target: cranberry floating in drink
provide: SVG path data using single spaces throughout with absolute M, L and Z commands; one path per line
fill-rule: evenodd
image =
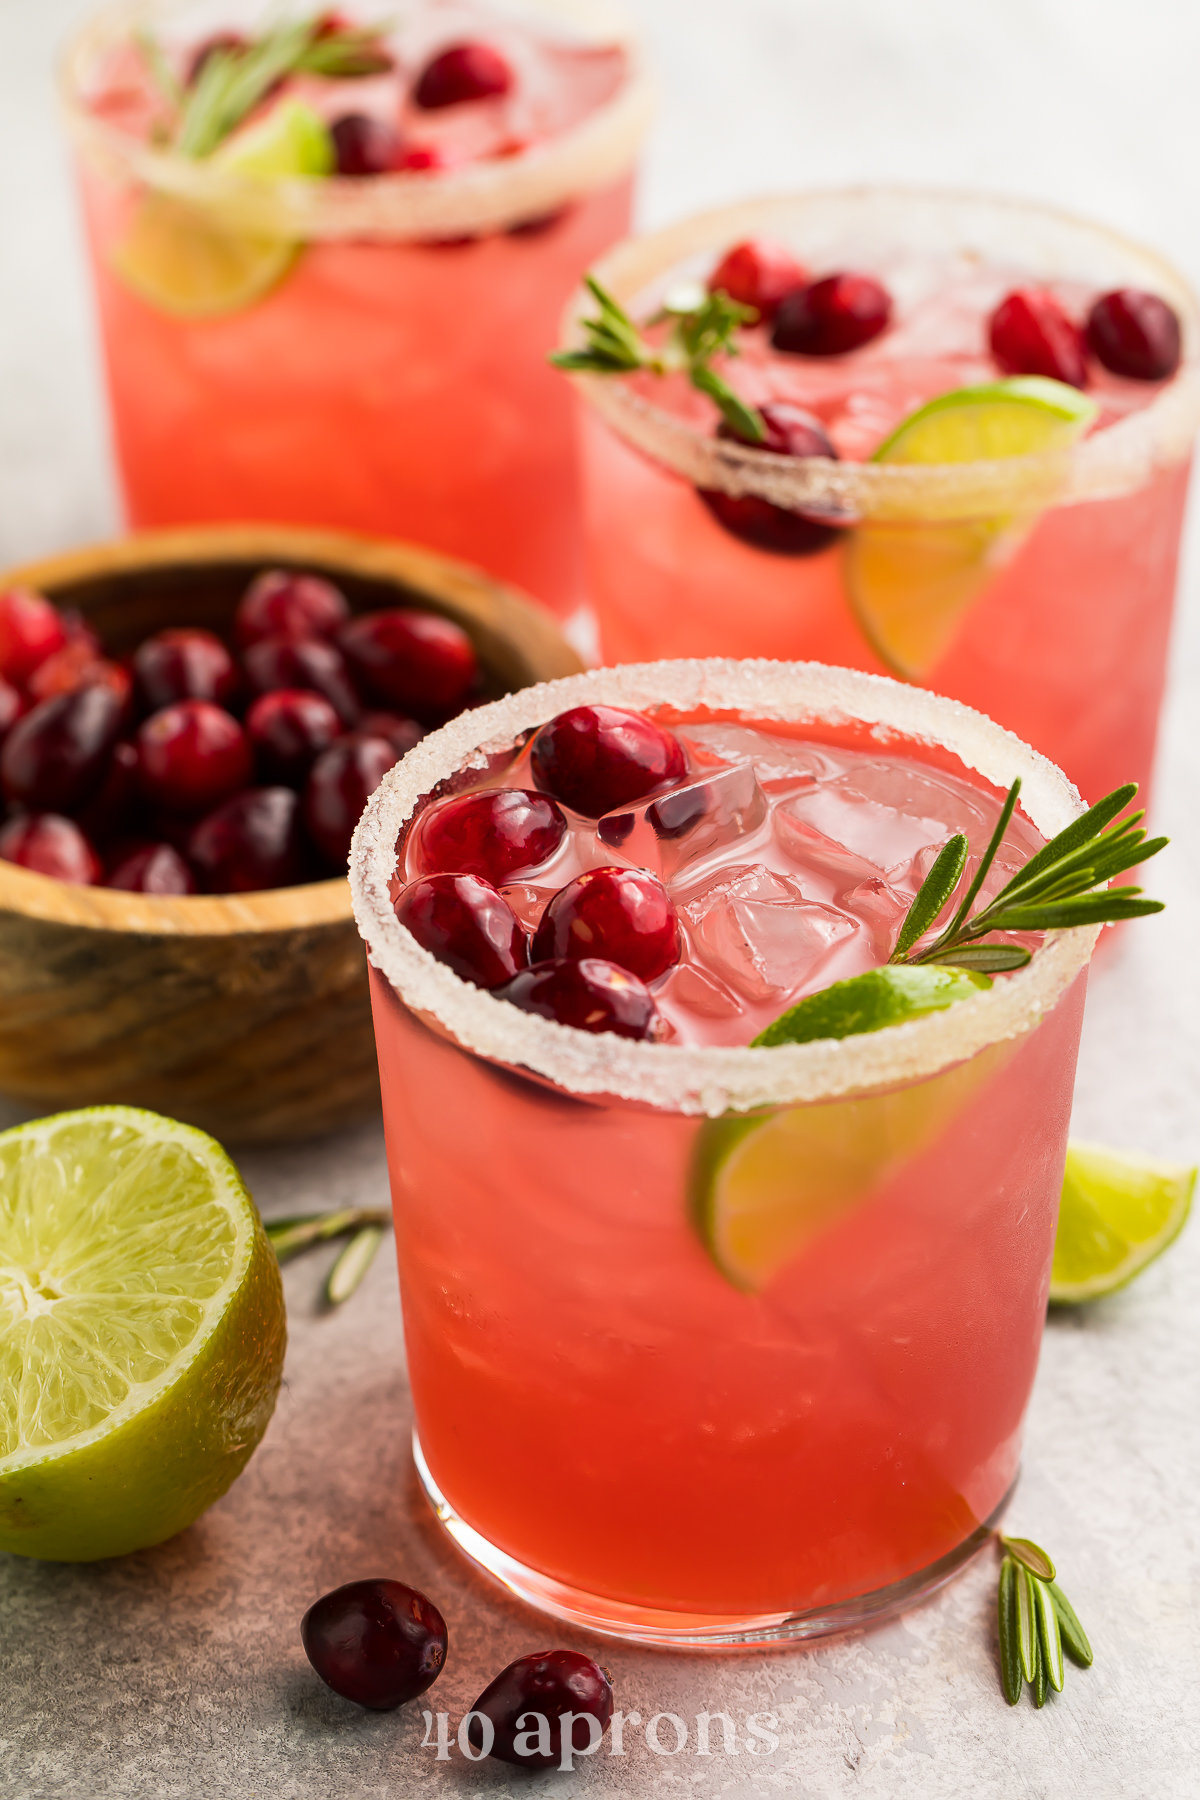
M 1000 370 L 1007 375 L 1033 375 L 1046 377 L 1080 388 L 1087 386 L 1086 342 L 1083 331 L 1062 302 L 1050 290 L 1028 288 L 1014 290 L 1001 301 L 989 319 L 989 344 Z
M 1093 305 L 1087 319 L 1087 345 L 1105 368 L 1119 375 L 1142 381 L 1160 381 L 1172 377 L 1178 370 L 1182 352 L 1179 316 L 1159 295 L 1127 287 L 1101 296 Z
M 541 729 L 533 739 L 529 765 L 537 786 L 575 811 L 596 819 L 609 811 L 674 785 L 686 773 L 686 760 L 676 737 L 640 714 L 605 706 L 581 706 L 564 712 Z
M 727 531 L 758 548 L 785 555 L 810 555 L 828 546 L 837 535 L 837 528 L 817 515 L 780 507 L 754 494 L 732 495 L 717 489 L 697 489 L 698 495 Z M 765 404 L 758 409 L 764 433 L 759 447 L 776 455 L 837 460 L 837 451 L 817 417 L 802 409 L 782 402 Z M 718 428 L 718 437 L 744 441 L 729 423 L 723 420 Z
M 499 885 L 519 871 L 536 869 L 556 853 L 567 827 L 561 809 L 546 795 L 524 789 L 497 788 L 445 800 L 427 812 L 420 824 L 420 859 L 423 872 L 467 872 Z
M 842 356 L 870 342 L 886 329 L 892 314 L 892 298 L 882 283 L 868 275 L 844 272 L 822 278 L 783 296 L 775 312 L 771 343 L 777 351 L 816 357 Z
M 442 874 L 422 877 L 406 886 L 395 901 L 396 917 L 420 945 L 473 985 L 494 990 L 510 981 L 529 961 L 527 938 L 510 906 L 491 884 L 470 874 Z
M 807 285 L 810 276 L 787 247 L 762 239 L 742 242 L 728 250 L 707 280 L 710 291 L 725 291 L 733 301 L 753 308 L 763 322 L 773 319 L 782 300 L 790 293 Z
M 678 962 L 682 945 L 677 914 L 661 882 L 640 869 L 600 868 L 586 871 L 555 893 L 543 913 L 531 947 L 530 961 L 540 963 L 564 958 L 576 960 L 599 957 L 650 983 Z

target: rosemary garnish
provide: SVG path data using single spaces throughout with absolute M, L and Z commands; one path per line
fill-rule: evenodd
M 344 1207 L 320 1213 L 296 1216 L 265 1221 L 264 1228 L 281 1264 L 300 1252 L 340 1236 L 349 1236 L 350 1240 L 334 1263 L 325 1284 L 325 1298 L 332 1307 L 340 1304 L 354 1292 L 369 1268 L 390 1220 L 390 1214 L 384 1210 L 356 1207 Z
M 1016 1705 L 1026 1682 L 1031 1685 L 1035 1707 L 1043 1706 L 1049 1687 L 1061 1692 L 1064 1682 L 1063 1650 L 1080 1667 L 1089 1667 L 1094 1659 L 1090 1643 L 1071 1605 L 1057 1584 L 1055 1566 L 1046 1552 L 1030 1540 L 996 1535 L 1004 1554 L 999 1577 L 998 1614 L 1002 1687 L 1009 1705 Z
M 765 442 L 766 432 L 760 413 L 739 397 L 710 364 L 719 351 L 731 356 L 739 354 L 733 337 L 738 327 L 759 317 L 755 309 L 735 302 L 723 291 L 711 293 L 691 284 L 668 297 L 649 325 L 671 321 L 671 330 L 662 345 L 652 345 L 614 297 L 590 274 L 584 280 L 600 308 L 599 316 L 581 321 L 588 340 L 584 348 L 553 353 L 548 360 L 567 372 L 614 374 L 645 370 L 660 376 L 680 372 L 715 403 L 737 438 L 756 446 Z
M 979 913 L 970 914 L 1009 824 L 1022 785 L 1018 777 L 1010 789 L 994 831 L 966 895 L 941 933 L 921 950 L 914 948 L 934 925 L 959 883 L 970 849 L 965 835 L 956 833 L 942 849 L 908 909 L 890 963 L 944 963 L 988 974 L 1021 968 L 1031 960 L 1031 952 L 1017 945 L 979 942 L 993 933 L 1055 930 L 1140 917 L 1163 910 L 1163 902 L 1144 898 L 1140 887 L 1104 887 L 1112 877 L 1155 856 L 1170 841 L 1164 837 L 1149 839 L 1139 827 L 1144 811 L 1117 818 L 1137 793 L 1137 783 L 1130 783 L 1109 794 L 1039 850 Z

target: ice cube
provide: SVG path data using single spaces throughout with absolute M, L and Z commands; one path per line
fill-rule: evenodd
M 884 879 L 876 874 L 839 896 L 839 904 L 860 921 L 870 934 L 873 954 L 879 962 L 885 962 L 891 955 L 902 922 L 911 904 L 911 898 L 898 892 Z
M 955 831 L 962 831 L 974 847 L 983 847 L 989 834 L 982 810 L 968 797 L 963 783 L 942 783 L 899 761 L 892 765 L 864 759 L 853 770 L 790 798 L 783 807 L 791 818 L 803 822 L 851 852 L 871 861 L 875 873 L 899 874 L 928 846 L 941 847 Z
M 710 855 L 752 835 L 765 823 L 768 805 L 749 763 L 721 768 L 649 800 L 607 814 L 598 821 L 597 833 L 600 843 L 637 868 L 645 868 L 666 883 Z
M 678 1007 L 708 1018 L 730 1018 L 743 1012 L 742 1003 L 732 991 L 712 973 L 689 963 L 679 963 L 656 992 L 656 999 L 660 1007 Z
M 835 898 L 867 881 L 883 877 L 885 871 L 873 862 L 826 835 L 805 819 L 798 817 L 786 802 L 775 810 L 774 823 L 776 838 L 784 852 L 804 871 L 818 874 L 827 881 Z
M 715 758 L 734 764 L 753 762 L 760 786 L 770 793 L 796 785 L 808 786 L 836 772 L 837 764 L 816 745 L 729 722 L 720 722 L 708 725 L 689 725 L 676 732 L 698 763 L 709 763 Z
M 806 899 L 797 880 L 756 864 L 728 867 L 680 904 L 681 915 L 702 963 L 750 1001 L 760 1003 L 775 999 L 781 1004 L 798 988 L 812 983 L 815 974 L 845 940 L 861 929 L 857 920 L 829 906 Z

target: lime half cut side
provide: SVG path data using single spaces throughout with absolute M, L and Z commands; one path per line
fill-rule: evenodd
M 1103 1297 L 1126 1285 L 1171 1244 L 1188 1219 L 1197 1169 L 1094 1145 L 1072 1142 L 1067 1154 L 1049 1297 L 1053 1304 L 1077 1304 Z
M 851 606 L 866 638 L 889 670 L 909 680 L 922 682 L 949 651 L 972 604 L 994 576 L 1019 549 L 1039 515 L 1034 509 L 960 521 L 917 517 L 869 522 L 848 534 L 845 545 L 845 579 Z M 1001 460 L 1068 449 L 1096 418 L 1097 404 L 1073 387 L 1043 377 L 1016 377 L 1009 380 L 958 389 L 935 398 L 906 419 L 874 453 L 873 461 L 896 464 L 951 465 Z
M 101 1107 L 40 1120 L 0 1133 L 0 1550 L 72 1562 L 116 1555 L 161 1541 L 189 1524 L 228 1488 L 263 1435 L 275 1405 L 287 1332 L 278 1264 L 236 1169 L 215 1140 L 192 1128 L 131 1107 Z

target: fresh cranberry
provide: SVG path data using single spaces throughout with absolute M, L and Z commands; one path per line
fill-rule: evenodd
M 777 306 L 771 345 L 781 351 L 822 357 L 843 354 L 863 346 L 883 332 L 891 319 L 892 301 L 887 289 L 874 277 L 848 272 L 831 275 L 785 295 Z
M 654 1002 L 640 979 L 611 962 L 598 957 L 579 960 L 563 959 L 536 963 L 519 973 L 497 995 L 524 1010 L 591 1033 L 611 1032 L 627 1038 L 644 1039 L 657 1037 L 661 1020 Z
M 490 1754 L 509 1763 L 537 1769 L 563 1766 L 564 1715 L 573 1715 L 568 1746 L 578 1753 L 594 1749 L 613 1716 L 613 1689 L 606 1671 L 584 1654 L 564 1649 L 529 1654 L 511 1663 L 483 1691 L 470 1710 L 490 1720 L 495 1734 Z M 467 1730 L 474 1749 L 483 1748 L 483 1725 L 473 1716 Z M 595 1719 L 600 1736 L 589 1726 L 588 1717 Z
M 206 890 L 211 893 L 242 893 L 293 885 L 303 879 L 304 871 L 298 796 L 289 787 L 273 786 L 248 789 L 233 796 L 194 827 L 187 842 L 187 859 L 197 871 Z
M 1115 374 L 1138 380 L 1159 381 L 1175 374 L 1181 358 L 1181 330 L 1178 315 L 1170 305 L 1155 294 L 1131 288 L 1104 293 L 1093 305 L 1087 320 L 1087 343 L 1101 364 Z
M 74 639 L 42 661 L 27 680 L 26 693 L 32 702 L 75 691 L 82 686 L 93 684 L 106 684 L 116 692 L 124 705 L 129 700 L 132 684 L 128 672 L 118 664 L 96 653 L 85 639 Z
M 55 607 L 41 595 L 25 588 L 12 588 L 0 594 L 0 676 L 15 686 L 23 686 L 39 663 L 66 644 L 67 632 L 63 619 Z
M 21 715 L 24 704 L 21 694 L 6 681 L 0 678 L 0 741 Z
M 336 159 L 336 172 L 341 176 L 366 177 L 392 172 L 400 166 L 402 149 L 398 134 L 386 121 L 362 114 L 351 113 L 336 119 L 330 128 Z
M 354 726 L 362 711 L 343 656 L 334 645 L 316 637 L 306 639 L 280 635 L 261 639 L 243 652 L 242 663 L 254 693 L 263 694 L 282 689 L 308 689 L 321 695 L 331 704 L 345 726 Z
M 310 771 L 304 792 L 304 819 L 310 836 L 331 866 L 345 870 L 353 833 L 367 801 L 388 769 L 398 761 L 397 753 L 386 739 L 354 733 L 339 739 L 320 755 Z
M 94 843 L 105 843 L 131 829 L 141 801 L 141 792 L 138 777 L 138 753 L 135 744 L 120 738 L 114 745 L 98 791 L 75 813 L 77 824 Z
M 166 843 L 156 843 L 143 846 L 119 856 L 103 884 L 112 889 L 158 895 L 178 896 L 196 893 L 196 884 L 190 868 L 175 848 Z
M 137 735 L 140 785 L 148 800 L 179 814 L 205 813 L 248 784 L 252 776 L 253 758 L 244 730 L 235 718 L 210 701 L 191 698 L 159 710 L 143 723 Z
M 487 789 L 441 801 L 422 815 L 419 827 L 420 856 L 427 872 L 468 873 L 500 886 L 518 871 L 538 866 L 557 852 L 566 830 L 566 821 L 558 806 L 543 794 L 520 789 Z
M 245 719 L 245 729 L 255 754 L 256 766 L 265 781 L 295 786 L 302 784 L 317 756 L 341 735 L 342 725 L 335 708 L 322 695 L 308 690 L 283 688 L 262 695 L 250 706 Z
M 0 829 L 0 858 L 34 872 L 76 885 L 94 885 L 101 875 L 100 861 L 87 838 L 73 821 L 51 812 L 21 815 Z
M 404 172 L 427 171 L 442 171 L 451 166 L 451 160 L 444 147 L 434 144 L 411 144 L 404 149 L 400 159 L 399 168 Z M 471 238 L 444 241 L 453 243 L 474 241 Z
M 708 279 L 709 292 L 724 291 L 731 299 L 756 309 L 762 322 L 768 322 L 773 319 L 785 295 L 808 284 L 810 276 L 785 247 L 766 239 L 743 241 L 728 250 Z
M 536 787 L 586 817 L 597 818 L 610 810 L 665 789 L 683 779 L 688 767 L 678 739 L 642 714 L 604 705 L 571 708 L 542 726 L 532 742 L 531 767 Z
M 337 641 L 357 679 L 384 703 L 398 706 L 421 717 L 444 712 L 463 701 L 478 679 L 478 662 L 470 638 L 457 624 L 436 614 L 416 609 L 390 609 L 360 616 L 341 628 Z
M 264 572 L 251 582 L 236 610 L 234 624 L 235 639 L 242 648 L 268 637 L 287 636 L 302 638 L 331 636 L 349 615 L 349 608 L 344 596 L 331 582 L 316 576 L 275 568 Z
M 11 728 L 0 751 L 0 776 L 7 796 L 36 811 L 71 811 L 87 802 L 102 785 L 111 749 L 118 736 L 123 703 L 112 688 L 100 683 L 39 702 Z
M 425 729 L 414 720 L 387 711 L 373 711 L 363 714 L 357 728 L 362 734 L 384 737 L 393 745 L 399 757 L 406 754 L 425 736 Z
M 465 980 L 488 990 L 501 986 L 529 963 L 527 938 L 510 906 L 491 884 L 470 874 L 437 874 L 408 883 L 394 902 L 397 919 L 425 949 Z
M 226 647 L 213 633 L 197 628 L 166 629 L 144 640 L 133 655 L 133 668 L 141 702 L 150 713 L 184 699 L 204 699 L 223 705 L 233 697 L 238 685 L 237 669 Z
M 697 489 L 697 494 L 716 520 L 733 535 L 759 549 L 781 555 L 806 555 L 818 553 L 836 539 L 840 529 L 818 514 L 783 508 L 755 494 L 730 495 L 719 489 Z M 765 404 L 758 409 L 766 428 L 766 438 L 758 447 L 776 454 L 837 459 L 837 451 L 817 418 L 788 402 Z M 718 425 L 718 437 L 738 439 L 738 435 L 726 421 Z
M 599 957 L 648 982 L 657 979 L 679 960 L 682 939 L 675 909 L 658 879 L 642 870 L 613 867 L 588 870 L 558 891 L 549 902 L 538 925 L 530 953 L 532 962 Z
M 184 76 L 185 87 L 194 87 L 210 58 L 217 52 L 241 52 L 249 47 L 248 40 L 240 34 L 228 30 L 211 34 L 194 47 L 187 61 Z
M 1007 376 L 1032 375 L 1051 378 L 1079 388 L 1086 386 L 1087 376 L 1085 339 L 1083 332 L 1054 294 L 1045 289 L 1025 288 L 1011 291 L 994 310 L 989 320 L 989 342 L 994 359 Z
M 424 1595 L 396 1580 L 376 1579 L 353 1582 L 324 1595 L 305 1614 L 300 1627 L 304 1649 L 318 1676 L 339 1695 L 376 1711 L 392 1709 L 422 1694 L 440 1674 L 447 1654 L 447 1629 L 441 1613 Z
M 429 110 L 507 94 L 513 84 L 513 73 L 507 61 L 491 46 L 482 42 L 468 41 L 449 46 L 426 64 L 416 82 L 413 98 L 419 107 Z

